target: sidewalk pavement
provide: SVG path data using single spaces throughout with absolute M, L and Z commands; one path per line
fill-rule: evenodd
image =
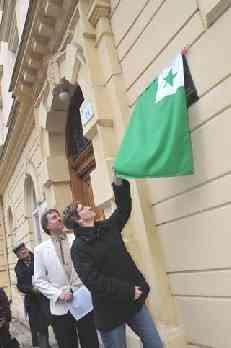
M 12 337 L 16 337 L 20 344 L 20 348 L 32 348 L 31 338 L 31 334 L 29 329 L 25 324 L 14 318 L 13 318 L 10 326 L 10 330 Z M 53 348 L 57 348 L 57 344 L 56 346 L 55 341 L 52 330 L 52 328 L 49 332 L 50 339 L 49 340 L 52 347 Z

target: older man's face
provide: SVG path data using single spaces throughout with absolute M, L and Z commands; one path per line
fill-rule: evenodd
M 48 222 L 47 227 L 50 232 L 55 233 L 59 233 L 63 232 L 64 226 L 61 217 L 59 213 L 54 211 L 47 215 L 47 220 Z
M 26 259 L 28 258 L 30 253 L 26 246 L 22 246 L 17 252 L 16 254 L 19 259 L 21 260 Z

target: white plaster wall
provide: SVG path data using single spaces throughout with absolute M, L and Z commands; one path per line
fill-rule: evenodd
M 30 232 L 29 221 L 25 217 L 25 197 L 24 186 L 26 174 L 32 174 L 30 167 L 33 167 L 34 171 L 33 176 L 33 180 L 35 187 L 42 187 L 42 170 L 43 172 L 42 163 L 42 158 L 40 142 L 40 138 L 38 130 L 34 129 L 31 134 L 18 162 L 14 172 L 3 195 L 3 199 L 5 220 L 7 224 L 8 219 L 7 217 L 8 207 L 11 206 L 14 219 L 13 228 L 15 229 L 16 237 L 16 241 L 24 241 L 29 248 L 33 251 L 34 241 L 36 244 L 36 238 Z M 9 267 L 12 289 L 12 310 L 17 317 L 24 319 L 23 297 L 18 291 L 16 287 L 16 281 L 14 268 L 17 260 L 13 252 L 10 238 L 8 237 L 7 243 Z M 41 200 L 41 193 L 37 192 L 37 200 Z M 45 239 L 45 234 L 42 235 Z

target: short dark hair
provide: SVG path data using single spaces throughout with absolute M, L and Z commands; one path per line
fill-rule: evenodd
M 48 220 L 47 216 L 50 214 L 55 212 L 60 215 L 60 213 L 57 209 L 53 208 L 47 210 L 42 214 L 41 219 L 41 224 L 43 229 L 45 233 L 50 234 L 50 232 L 48 228 L 47 229 L 48 224 Z
M 78 213 L 78 204 L 80 203 L 73 202 L 70 204 L 64 209 L 63 214 L 63 222 L 64 224 L 67 229 L 74 230 L 80 226 L 76 220 L 80 219 L 80 217 Z

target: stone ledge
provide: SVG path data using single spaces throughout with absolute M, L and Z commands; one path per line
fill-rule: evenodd
M 16 337 L 16 338 L 19 342 L 22 348 L 31 348 L 31 334 L 29 329 L 28 322 L 24 320 L 21 320 L 17 319 L 14 317 L 12 321 L 10 326 L 10 330 L 12 337 Z M 56 344 L 54 336 L 52 330 L 49 330 L 50 343 L 52 348 L 58 348 Z
M 89 22 L 95 27 L 101 17 L 108 17 L 109 19 L 110 13 L 110 4 L 108 0 L 95 0 L 92 5 L 89 11 L 88 18 Z
M 203 19 L 207 28 L 214 24 L 219 17 L 231 6 L 231 0 L 199 0 L 199 5 Z

